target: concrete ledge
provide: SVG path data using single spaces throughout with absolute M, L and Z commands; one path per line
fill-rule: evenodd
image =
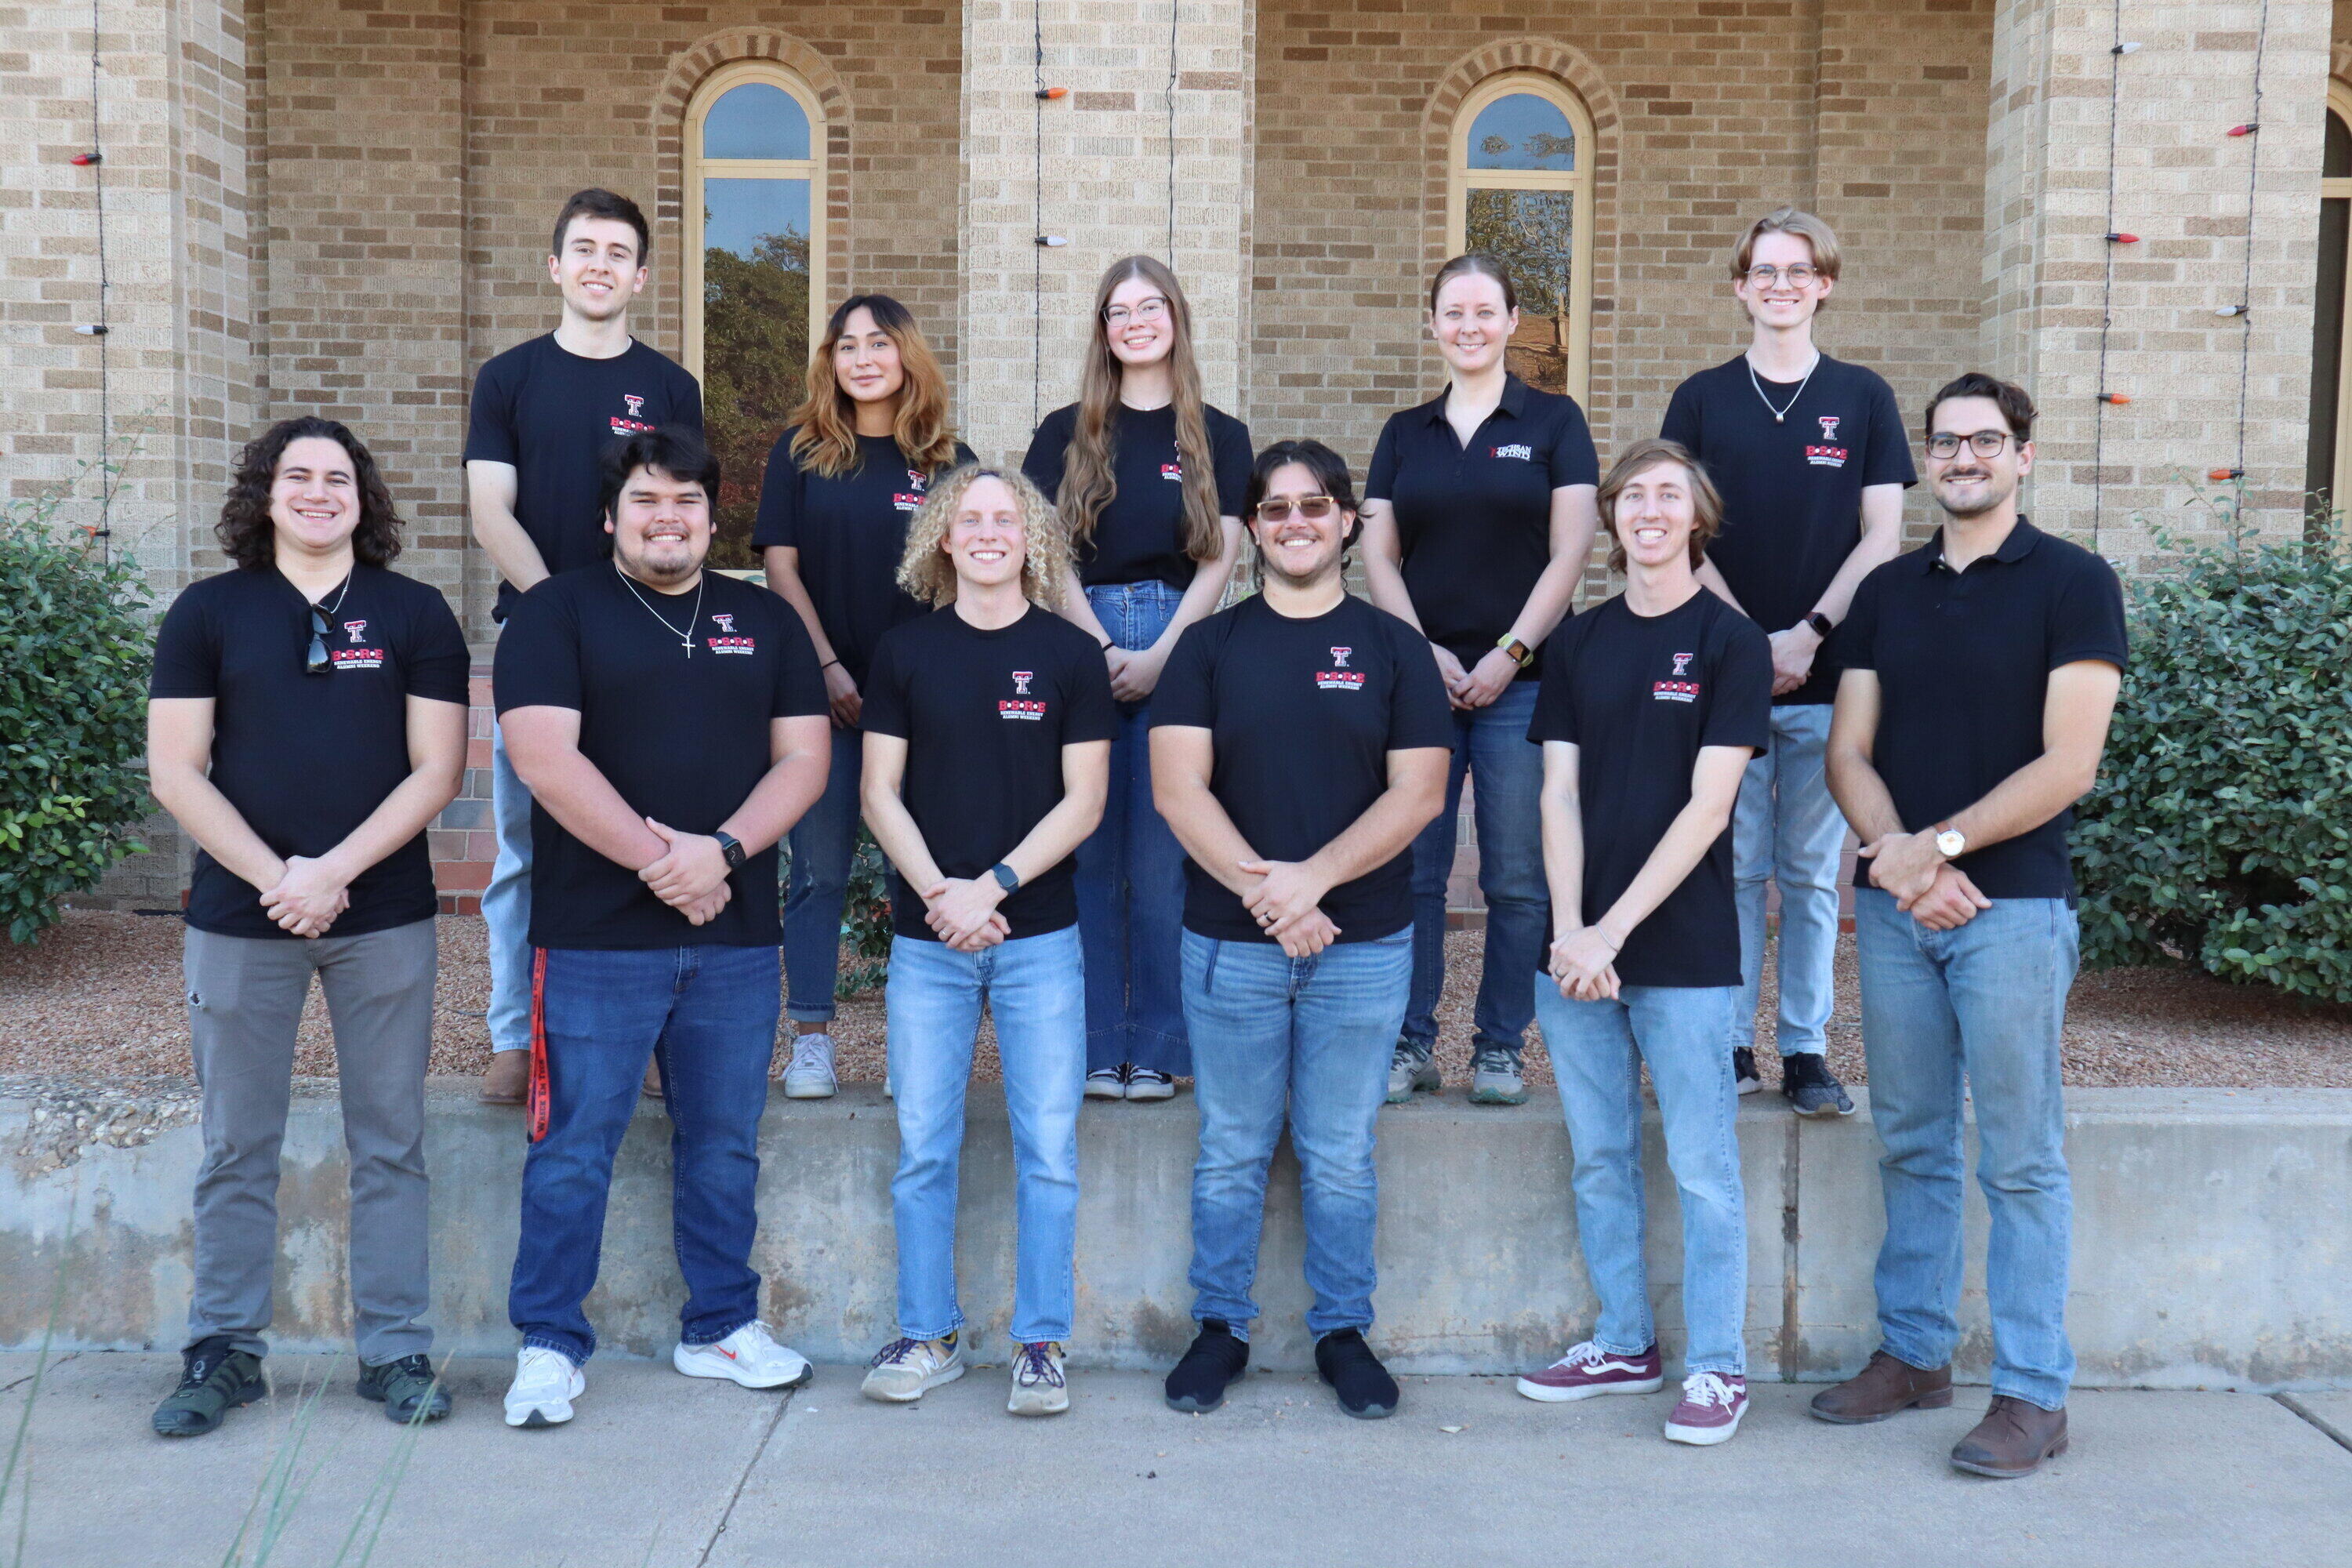
M 2069 1097 L 2077 1220 L 2070 1325 L 2086 1386 L 2352 1388 L 2352 1090 L 2079 1090 Z M 1594 1304 L 1580 1265 L 1568 1181 L 1570 1149 L 1549 1092 L 1517 1110 L 1473 1109 L 1453 1097 L 1387 1110 L 1381 1119 L 1381 1346 L 1402 1372 L 1514 1372 L 1546 1360 L 1588 1331 Z M 0 1346 L 37 1345 L 63 1269 L 58 1344 L 97 1350 L 175 1346 L 190 1284 L 188 1194 L 201 1150 L 195 1128 L 173 1127 L 139 1148 L 90 1147 L 61 1169 L 33 1161 L 29 1102 L 1 1102 Z M 1883 1222 L 1869 1119 L 1801 1123 L 1774 1101 L 1743 1109 L 1738 1127 L 1750 1213 L 1749 1352 L 1753 1375 L 1812 1381 L 1845 1375 L 1875 1344 L 1870 1272 Z M 825 1102 L 772 1101 L 764 1128 L 760 1257 L 769 1320 L 817 1360 L 858 1362 L 894 1331 L 894 1251 L 887 1189 L 898 1144 L 889 1103 L 863 1085 Z M 1191 1100 L 1153 1107 L 1090 1103 L 1082 1120 L 1076 1360 L 1095 1367 L 1161 1367 L 1189 1339 L 1189 1173 L 1197 1141 Z M 428 1152 L 434 1180 L 435 1323 L 446 1351 L 498 1355 L 515 1343 L 504 1312 L 523 1143 L 519 1115 L 474 1104 L 470 1081 L 435 1080 Z M 284 1150 L 282 1265 L 272 1342 L 289 1351 L 336 1351 L 348 1343 L 345 1169 L 335 1101 L 310 1092 L 298 1099 Z M 649 1104 L 623 1146 L 592 1315 L 611 1351 L 655 1354 L 671 1343 L 681 1293 L 668 1244 L 667 1120 Z M 1004 1332 L 1013 1262 L 1012 1163 L 1002 1100 L 975 1094 L 964 1173 L 961 1259 L 966 1311 L 982 1336 Z M 1286 1150 L 1276 1163 L 1261 1268 L 1257 1360 L 1280 1371 L 1307 1368 L 1296 1167 Z M 1651 1266 L 1669 1357 L 1678 1353 L 1679 1226 L 1654 1124 L 1649 1173 Z M 1984 1210 L 1972 1190 L 1962 1374 L 1982 1380 L 1990 1353 L 1981 1279 Z

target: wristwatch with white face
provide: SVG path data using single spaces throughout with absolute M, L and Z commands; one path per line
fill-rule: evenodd
M 1966 851 L 1967 842 L 1963 835 L 1948 821 L 1935 825 L 1934 843 L 1938 854 L 1947 860 L 1955 859 Z

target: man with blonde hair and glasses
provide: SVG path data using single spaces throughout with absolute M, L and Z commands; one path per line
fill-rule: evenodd
M 1770 745 L 1748 764 L 1734 823 L 1735 875 L 1741 943 L 1742 994 L 1726 1038 L 1740 1094 L 1761 1088 L 1753 1051 L 1765 943 L 1768 880 L 1780 892 L 1776 1047 L 1782 1061 L 1782 1092 L 1802 1116 L 1843 1116 L 1854 1107 L 1824 1060 L 1840 918 L 1838 877 L 1845 827 L 1827 788 L 1823 759 L 1836 678 L 1820 654 L 1864 576 L 1899 551 L 1903 489 L 1916 481 L 1893 391 L 1874 372 L 1825 356 L 1813 343 L 1813 321 L 1841 277 L 1841 252 L 1831 228 L 1814 215 L 1786 206 L 1756 220 L 1737 244 L 1730 267 L 1733 291 L 1751 321 L 1751 342 L 1740 356 L 1691 376 L 1675 390 L 1660 433 L 1703 462 L 1723 496 L 1723 528 L 1699 571 L 1700 581 L 1769 633 L 1774 670 Z

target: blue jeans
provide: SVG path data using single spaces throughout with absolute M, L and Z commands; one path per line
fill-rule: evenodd
M 488 1026 L 493 1052 L 530 1048 L 533 951 L 530 943 L 532 796 L 513 769 L 505 748 L 502 728 L 494 726 L 492 740 L 492 789 L 493 818 L 498 848 L 491 879 L 479 899 L 485 925 L 491 981 Z
M 966 1093 L 982 1000 L 993 1016 L 1014 1154 L 1018 1220 L 1013 1337 L 1017 1342 L 1068 1342 L 1074 1311 L 1074 1250 L 1078 1189 L 1076 1126 L 1085 1074 L 1085 1025 L 1080 932 L 1073 926 L 965 953 L 939 942 L 898 936 L 892 943 L 887 994 L 888 1054 L 901 1145 L 892 1192 L 898 1255 L 898 1331 L 910 1339 L 937 1339 L 964 1325 L 955 1281 L 956 1222 Z
M 863 731 L 833 729 L 830 768 L 824 791 L 789 831 L 783 860 L 784 897 L 782 914 L 782 950 L 787 993 L 786 1014 L 794 1022 L 828 1022 L 836 1016 L 835 995 L 846 886 L 853 861 L 860 819 L 860 792 Z
M 681 1339 L 689 1345 L 714 1342 L 758 1317 L 760 1278 L 749 1263 L 755 1233 L 759 1124 L 766 1103 L 779 1007 L 778 953 L 775 948 L 709 945 L 652 950 L 547 950 L 541 1004 L 551 1093 L 548 1133 L 529 1149 L 522 1178 L 520 1240 L 509 1291 L 509 1316 L 527 1345 L 558 1350 L 578 1364 L 593 1352 L 596 1338 L 582 1307 L 596 1279 L 614 1159 L 636 1109 L 648 1056 L 660 1059 L 671 1127 L 674 1246 L 689 1296 L 681 1311 Z
M 1437 1031 L 1435 1015 L 1444 982 L 1447 883 L 1454 864 L 1458 814 L 1465 773 L 1475 774 L 1474 812 L 1479 851 L 1479 884 L 1486 904 L 1485 961 L 1474 1014 L 1474 1049 L 1501 1048 L 1518 1056 L 1531 1014 L 1526 976 L 1541 968 L 1549 909 L 1540 839 L 1541 747 L 1527 739 L 1539 683 L 1523 679 L 1486 708 L 1453 711 L 1454 735 L 1444 808 L 1414 841 L 1412 868 L 1414 956 L 1412 993 L 1401 1037 L 1425 1055 L 1433 1046 Z
M 1273 943 L 1221 941 L 1187 931 L 1182 939 L 1183 998 L 1192 1041 L 1201 1135 L 1192 1200 L 1193 1317 L 1225 1321 L 1244 1340 L 1258 1310 L 1253 1300 L 1268 1169 L 1287 1113 L 1300 1173 L 1306 1241 L 1303 1272 L 1314 1298 L 1306 1322 L 1315 1336 L 1370 1326 L 1376 1276 L 1377 1180 L 1373 1158 L 1377 1118 L 1385 1096 L 1388 1066 L 1411 982 L 1412 935 L 1408 930 L 1377 941 L 1333 945 L 1313 958 L 1292 960 Z
M 2063 1407 L 2075 1365 L 2064 1327 L 2071 1237 L 2071 1184 L 2065 1158 L 2060 1045 L 2065 1002 L 2078 964 L 2077 915 L 2062 899 L 2000 899 L 1956 931 L 1932 931 L 1896 909 L 1892 896 L 1866 886 L 1856 892 L 1862 1012 L 1873 1117 L 1885 1152 L 1880 1163 L 1887 1227 L 1874 1277 L 1884 1349 L 1916 1368 L 1945 1366 L 1960 1339 L 1956 1310 L 1963 1278 L 1964 1094 L 1973 1101 L 1979 1141 L 1978 1178 L 1990 1215 L 1986 1284 L 1993 1342 L 1992 1391 L 2049 1409 Z
M 1743 1375 L 1748 1261 L 1743 1186 L 1735 1130 L 1737 1093 L 1729 1058 L 1718 1045 L 1737 988 L 1624 986 L 1616 1001 L 1566 999 L 1548 974 L 1535 979 L 1532 1000 L 1557 1073 L 1573 1156 L 1573 1180 L 1580 1244 L 1601 1310 L 1592 1339 L 1603 1350 L 1621 1356 L 1639 1355 L 1655 1342 L 1644 1256 L 1646 1223 L 1642 1160 L 1642 1065 L 1646 1060 L 1656 1095 L 1683 1222 L 1684 1261 L 1681 1294 L 1686 1334 L 1685 1372 Z
M 1074 881 L 1085 952 L 1088 1070 L 1130 1064 L 1181 1076 L 1192 1071 L 1184 1014 L 1176 988 L 1185 885 L 1183 851 L 1154 805 L 1150 775 L 1148 703 L 1123 705 L 1112 745 L 1108 793 L 1101 823 L 1076 851 Z M 1183 594 L 1165 583 L 1154 582 L 1091 587 L 1087 599 L 1108 636 L 1122 648 L 1148 649 L 1173 618 Z
M 1777 882 L 1780 895 L 1776 1047 L 1780 1055 L 1822 1054 L 1832 1005 L 1835 952 L 1840 922 L 1838 876 L 1847 825 L 1827 787 L 1824 754 L 1832 707 L 1827 704 L 1778 705 L 1771 710 L 1769 749 L 1748 763 L 1738 799 L 1734 826 L 1734 864 L 1743 979 L 1738 1005 L 1727 1023 L 1727 1048 L 1753 1047 L 1766 938 L 1768 881 Z

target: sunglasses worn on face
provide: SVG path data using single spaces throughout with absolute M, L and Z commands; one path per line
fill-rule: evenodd
M 1289 520 L 1295 506 L 1299 515 L 1309 521 L 1320 521 L 1332 515 L 1338 506 L 1333 497 L 1326 495 L 1302 497 L 1296 502 L 1284 499 L 1266 500 L 1259 503 L 1255 514 L 1259 521 L 1270 523 L 1280 523 Z

